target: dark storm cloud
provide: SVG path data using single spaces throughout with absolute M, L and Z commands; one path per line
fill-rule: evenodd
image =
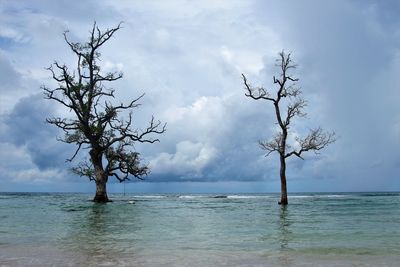
M 40 170 L 58 167 L 62 168 L 65 161 L 71 151 L 70 146 L 68 146 L 61 144 L 55 140 L 61 133 L 46 123 L 44 119 L 54 113 L 54 108 L 43 98 L 42 94 L 38 94 L 23 98 L 16 104 L 10 114 L 7 114 L 4 121 L 6 129 L 6 133 L 9 141 L 17 146 L 25 146 L 34 163 L 35 163 Z
M 295 159 L 288 161 L 288 179 L 295 182 L 295 190 L 366 190 L 400 188 L 397 176 L 400 157 L 400 113 L 398 107 L 400 76 L 400 33 L 399 4 L 395 1 L 350 0 L 326 1 L 272 1 L 188 1 L 183 5 L 181 1 L 86 1 L 82 5 L 72 6 L 66 1 L 6 1 L 2 9 L 0 36 L 10 38 L 13 42 L 2 43 L 2 48 L 6 51 L 0 59 L 0 67 L 11 79 L 2 78 L 3 103 L 10 103 L 2 112 L 6 131 L 1 129 L 0 146 L 13 147 L 9 142 L 16 146 L 14 158 L 30 158 L 43 170 L 54 167 L 65 168 L 64 161 L 73 149 L 57 142 L 54 137 L 61 134 L 50 126 L 44 124 L 44 118 L 56 112 L 36 95 L 40 84 L 51 83 L 48 73 L 42 69 L 56 59 L 74 66 L 75 62 L 62 40 L 61 32 L 69 27 L 73 40 L 85 40 L 93 20 L 97 19 L 100 25 L 110 27 L 123 20 L 125 26 L 102 52 L 104 69 L 118 69 L 125 73 L 124 79 L 115 84 L 117 99 L 130 99 L 145 92 L 145 96 L 135 118 L 139 127 L 144 127 L 151 114 L 168 123 L 168 129 L 157 145 L 139 144 L 135 146 L 153 170 L 147 181 L 167 182 L 163 184 L 167 189 L 169 181 L 273 181 L 277 181 L 278 173 L 277 158 L 273 156 L 266 159 L 257 145 L 258 140 L 268 139 L 275 131 L 273 108 L 267 103 L 252 101 L 244 96 L 240 73 L 246 73 L 254 84 L 271 88 L 272 75 L 276 74 L 274 57 L 283 49 L 292 53 L 299 66 L 296 73 L 305 98 L 309 100 L 308 117 L 293 125 L 293 137 L 305 134 L 308 129 L 319 125 L 337 132 L 339 140 L 320 155 L 307 155 L 305 161 Z M 13 93 L 4 88 L 19 87 L 23 84 L 23 90 Z M 26 76 L 36 81 L 36 85 L 25 85 Z M 34 96 L 30 98 L 22 98 L 28 94 Z

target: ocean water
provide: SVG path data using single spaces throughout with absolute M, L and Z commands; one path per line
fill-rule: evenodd
M 159 195 L 110 195 L 114 202 L 103 205 L 91 202 L 92 194 L 40 194 L 0 193 L 0 266 L 218 266 L 400 266 L 400 193 L 316 193 L 290 194 L 288 207 L 283 208 L 277 205 L 278 194 L 255 195 L 251 194 Z

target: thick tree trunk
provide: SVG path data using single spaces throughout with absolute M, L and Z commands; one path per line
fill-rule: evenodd
M 278 201 L 278 204 L 283 205 L 287 205 L 288 203 L 287 189 L 286 180 L 286 166 L 285 157 L 281 155 L 280 158 L 280 171 L 281 189 L 281 199 L 279 203 Z
M 94 202 L 99 203 L 105 203 L 110 201 L 108 198 L 106 188 L 106 181 L 102 180 L 98 180 L 97 182 L 96 180 L 96 194 L 93 200 Z
M 99 203 L 103 203 L 110 202 L 107 195 L 106 185 L 108 180 L 108 178 L 104 170 L 102 163 L 102 154 L 98 153 L 96 153 L 96 151 L 92 149 L 90 152 L 91 158 L 95 173 L 96 190 L 96 194 L 93 200 L 94 202 Z

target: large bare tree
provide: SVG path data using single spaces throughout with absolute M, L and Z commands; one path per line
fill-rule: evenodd
M 114 90 L 106 87 L 107 83 L 119 80 L 124 76 L 121 72 L 102 72 L 99 63 L 101 55 L 99 49 L 121 28 L 121 24 L 111 29 L 100 30 L 94 22 L 87 42 L 72 42 L 68 36 L 68 30 L 64 34 L 64 39 L 76 58 L 76 65 L 71 69 L 64 64 L 55 62 L 48 68 L 58 85 L 54 90 L 43 85 L 45 97 L 62 105 L 70 111 L 71 116 L 62 118 L 58 117 L 48 118 L 47 122 L 61 128 L 65 134 L 61 141 L 78 146 L 74 154 L 66 161 L 72 161 L 81 149 L 89 149 L 89 159 L 78 164 L 73 170 L 77 174 L 87 177 L 96 183 L 96 194 L 94 198 L 94 202 L 109 202 L 106 185 L 111 175 L 121 182 L 129 180 L 131 176 L 141 179 L 149 173 L 149 167 L 141 164 L 139 154 L 133 148 L 134 142 L 151 143 L 159 141 L 152 135 L 165 133 L 165 125 L 152 117 L 148 125 L 143 131 L 133 127 L 132 110 L 139 106 L 139 100 L 144 96 L 142 95 L 128 103 L 115 104 L 114 95 Z
M 274 106 L 277 124 L 279 125 L 279 130 L 274 137 L 266 141 L 259 141 L 260 147 L 266 151 L 266 157 L 275 151 L 279 154 L 280 162 L 281 198 L 279 204 L 284 205 L 288 204 L 287 186 L 286 177 L 286 159 L 292 156 L 296 156 L 303 159 L 302 154 L 308 151 L 313 151 L 316 153 L 336 140 L 334 132 L 329 132 L 323 131 L 320 127 L 310 130 L 309 134 L 303 138 L 297 137 L 296 144 L 290 145 L 287 140 L 291 123 L 294 118 L 306 116 L 304 109 L 308 103 L 301 96 L 302 92 L 296 85 L 299 79 L 292 76 L 289 72 L 297 67 L 293 62 L 290 53 L 286 54 L 283 50 L 279 55 L 276 66 L 279 67 L 280 73 L 278 77 L 273 76 L 273 82 L 277 88 L 275 94 L 263 87 L 252 87 L 243 73 L 242 76 L 246 92 L 246 96 L 256 100 L 265 100 L 271 102 Z

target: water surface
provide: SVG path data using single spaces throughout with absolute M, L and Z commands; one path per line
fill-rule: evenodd
M 103 205 L 91 202 L 91 194 L 39 194 L 1 193 L 0 198 L 0 266 L 193 266 L 381 266 L 397 266 L 400 259 L 400 193 L 332 193 L 326 194 L 312 193 L 291 195 L 289 207 L 283 208 L 277 205 L 278 194 L 257 195 L 249 194 L 213 195 L 110 195 L 114 202 Z

